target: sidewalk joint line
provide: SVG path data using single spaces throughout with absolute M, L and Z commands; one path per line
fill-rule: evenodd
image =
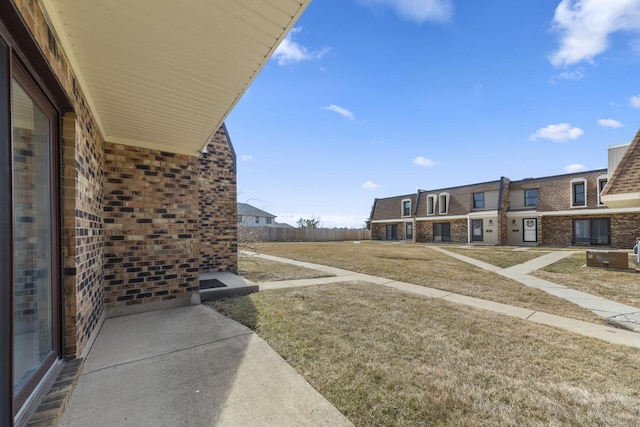
M 164 356 L 177 353 L 188 350 L 208 345 L 226 341 L 232 339 L 245 336 L 253 335 L 254 333 L 252 330 L 247 332 L 241 333 L 231 336 L 213 340 L 211 341 L 177 349 L 141 358 L 120 363 L 103 367 L 92 371 L 86 371 L 81 374 L 89 375 L 100 372 L 105 370 L 127 365 Z

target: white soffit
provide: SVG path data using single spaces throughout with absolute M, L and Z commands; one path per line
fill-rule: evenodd
M 311 0 L 81 0 L 41 0 L 46 15 L 73 69 L 106 141 L 192 155 L 198 155 L 238 101 L 307 6 Z

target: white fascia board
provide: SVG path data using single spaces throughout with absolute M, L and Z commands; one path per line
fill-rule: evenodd
M 461 215 L 443 216 L 445 215 L 437 216 L 433 216 L 429 215 L 431 216 L 417 217 L 416 216 L 416 221 L 439 221 L 441 222 L 449 220 L 467 219 L 469 215 Z

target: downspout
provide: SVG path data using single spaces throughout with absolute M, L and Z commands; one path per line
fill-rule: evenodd
M 467 235 L 468 233 L 467 240 L 467 244 L 470 244 L 471 242 L 471 219 L 468 213 L 467 218 Z
M 412 221 L 413 225 L 412 226 L 413 233 L 412 234 L 412 241 L 414 244 L 417 240 L 417 236 L 416 221 L 417 213 L 420 197 L 422 191 L 419 189 L 417 190 L 416 201 L 415 206 L 413 210 Z

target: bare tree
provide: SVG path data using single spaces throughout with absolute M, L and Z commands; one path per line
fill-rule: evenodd
M 313 216 L 310 218 L 301 218 L 297 221 L 296 225 L 297 224 L 299 228 L 306 228 L 315 229 L 320 228 L 320 217 L 317 217 Z

